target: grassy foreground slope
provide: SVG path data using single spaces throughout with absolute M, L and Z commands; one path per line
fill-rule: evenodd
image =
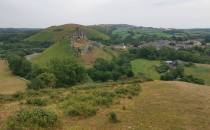
M 99 97 L 95 97 L 101 92 L 114 92 L 117 88 L 130 86 L 126 84 L 114 84 L 106 85 L 100 84 L 93 86 L 70 89 L 44 90 L 37 93 L 30 93 L 30 98 L 38 97 L 47 99 L 47 105 L 43 108 L 55 112 L 59 115 L 59 119 L 61 122 L 61 126 L 54 129 L 63 130 L 70 130 L 68 129 L 77 130 L 126 130 L 130 129 L 137 130 L 210 130 L 210 125 L 209 121 L 210 117 L 210 88 L 207 86 L 203 86 L 182 82 L 170 81 L 166 82 L 162 81 L 152 81 L 154 82 L 140 83 L 141 89 L 139 96 L 134 97 L 130 97 L 127 95 L 123 95 L 115 97 L 111 105 L 108 107 L 101 105 L 97 110 L 96 115 L 88 118 L 80 117 L 74 117 L 68 116 L 63 113 L 63 105 L 74 105 L 74 103 L 79 103 L 88 105 L 84 108 L 90 108 L 92 101 L 98 101 Z M 28 97 L 22 96 L 26 98 L 20 101 L 22 104 L 10 101 L 0 105 L 0 129 L 5 122 L 7 117 L 23 106 L 31 108 L 33 106 L 25 104 L 25 100 Z M 113 111 L 116 113 L 119 121 L 118 123 L 110 123 L 107 115 Z
M 70 120 L 69 122 L 70 124 L 65 128 L 71 128 L 74 130 L 90 129 L 97 130 L 99 129 L 104 130 L 126 130 L 130 129 L 137 130 L 190 130 L 188 129 L 197 130 L 209 130 L 210 128 L 209 120 L 210 116 L 210 110 L 208 109 L 210 106 L 210 88 L 207 86 L 202 86 L 180 82 L 173 82 L 155 81 L 141 84 L 142 88 L 140 95 L 132 100 L 128 99 L 124 99 L 118 104 L 106 109 L 99 112 L 95 117 L 87 119 L 73 121 L 72 125 Z M 117 113 L 120 123 L 112 124 L 107 121 L 107 114 L 112 111 L 114 111 Z M 122 110 L 123 106 L 125 106 L 127 110 Z
M 56 42 L 61 41 L 65 39 L 65 40 L 69 40 L 72 35 L 77 28 L 78 28 L 86 34 L 89 39 L 92 39 L 107 40 L 111 38 L 105 34 L 95 30 L 89 27 L 84 26 L 75 24 L 65 24 L 67 25 L 56 26 L 50 27 L 46 29 L 45 29 L 38 33 L 26 39 L 28 41 L 47 41 Z
M 205 83 L 208 85 L 210 85 L 210 65 L 204 64 L 197 64 L 194 66 L 185 68 L 185 70 L 186 74 L 195 76 L 205 80 Z
M 13 75 L 12 74 L 9 69 L 8 66 L 8 65 L 5 61 L 1 60 L 0 61 L 0 94 L 10 94 L 14 93 L 18 91 L 24 91 L 26 87 L 26 80 L 25 82 L 22 78 L 21 80 L 20 78 Z
M 155 61 L 143 59 L 138 59 L 136 60 L 135 60 L 131 62 L 132 66 L 133 73 L 136 75 L 140 74 L 141 73 L 148 77 L 153 79 L 155 80 L 160 79 L 160 77 L 159 73 L 155 70 L 155 66 L 158 66 L 160 63 L 160 61 Z

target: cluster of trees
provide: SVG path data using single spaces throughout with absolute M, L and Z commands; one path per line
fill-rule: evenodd
M 193 83 L 201 84 L 205 84 L 205 81 L 201 79 L 194 77 L 191 75 L 185 75 L 184 70 L 184 64 L 176 63 L 178 64 L 174 65 L 171 66 L 164 62 L 162 62 L 159 67 L 158 65 L 156 68 L 157 72 L 159 72 L 161 74 L 161 78 L 159 79 L 169 81 L 173 80 L 177 80 Z M 186 64 L 187 67 L 190 64 Z
M 49 63 L 46 67 L 42 67 L 34 65 L 32 67 L 31 63 L 24 58 L 16 55 L 11 55 L 7 58 L 8 60 L 9 66 L 12 71 L 14 74 L 25 78 L 31 81 L 29 85 L 28 86 L 29 88 L 34 89 L 51 88 L 56 86 L 59 87 L 67 87 L 83 82 L 87 79 L 87 73 L 84 67 L 76 62 L 69 59 L 62 59 L 64 60 L 55 59 L 49 62 Z
M 25 59 L 17 55 L 9 55 L 7 58 L 9 65 L 9 67 L 13 74 L 18 75 L 22 77 L 25 77 L 26 78 L 31 71 L 32 69 L 31 63 Z
M 200 48 L 198 49 L 194 48 L 190 49 L 176 50 L 172 48 L 167 47 L 163 47 L 158 50 L 154 47 L 152 46 L 149 46 L 141 48 L 137 49 L 134 49 L 130 50 L 130 53 L 136 58 L 143 58 L 153 60 L 180 60 L 188 62 L 199 63 L 210 63 L 209 52 L 210 52 L 209 49 L 205 48 Z
M 8 56 L 10 53 L 22 56 L 30 55 L 31 54 L 41 52 L 45 49 L 49 47 L 52 44 L 49 42 L 32 42 L 22 41 L 20 42 L 14 42 L 16 43 L 8 42 L 1 42 L 0 45 L 0 58 L 4 58 Z
M 115 81 L 121 79 L 125 79 L 133 76 L 132 68 L 130 62 L 131 60 L 128 54 L 124 54 L 110 61 L 109 61 L 102 59 L 98 59 L 96 60 L 94 65 L 92 69 L 87 70 L 80 64 L 76 61 L 71 59 L 55 59 L 50 61 L 45 67 L 41 67 L 36 65 L 33 65 L 23 57 L 16 55 L 11 55 L 7 57 L 10 69 L 11 69 L 14 74 L 25 78 L 31 81 L 28 85 L 29 88 L 32 89 L 55 88 L 53 87 L 69 87 L 75 85 L 75 84 L 84 82 L 90 79 L 90 77 L 93 81 L 97 81 L 104 82 L 109 80 L 113 80 Z
M 103 59 L 99 59 L 95 61 L 94 67 L 88 70 L 88 73 L 92 80 L 97 81 L 102 81 L 102 82 L 110 80 L 116 80 L 114 81 L 124 78 L 132 77 L 133 75 L 133 74 L 129 58 L 127 57 L 121 56 L 118 58 L 116 58 L 111 61 L 108 61 Z

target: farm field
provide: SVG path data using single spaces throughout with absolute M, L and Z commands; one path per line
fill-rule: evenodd
M 156 80 L 160 79 L 160 77 L 159 73 L 155 70 L 155 66 L 156 66 L 160 64 L 160 61 L 155 61 L 143 59 L 139 59 L 135 60 L 131 62 L 132 66 L 133 73 L 136 75 L 137 75 L 141 73 L 148 77 L 154 79 L 152 80 Z
M 6 62 L 2 60 L 0 60 L 0 94 L 12 94 L 18 91 L 24 91 L 26 87 L 26 81 L 16 76 L 12 75 L 10 71 Z
M 204 64 L 196 64 L 196 65 L 191 67 L 187 67 L 185 68 L 185 72 L 186 74 L 195 76 L 205 80 L 205 83 L 208 85 L 210 85 L 210 65 Z

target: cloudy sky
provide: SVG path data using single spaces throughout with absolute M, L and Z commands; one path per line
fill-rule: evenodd
M 210 28 L 210 0 L 0 0 L 0 27 L 45 27 L 69 23 L 75 23 L 87 25 L 94 24 L 115 24 L 119 23 L 136 25 L 141 26 L 160 27 L 183 28 Z

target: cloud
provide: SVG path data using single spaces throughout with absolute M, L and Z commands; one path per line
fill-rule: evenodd
M 0 0 L 0 27 L 47 27 L 52 25 L 56 25 L 68 23 L 90 24 L 113 23 L 123 23 L 139 25 L 147 26 L 162 27 L 190 28 L 193 27 L 210 27 L 210 0 Z

